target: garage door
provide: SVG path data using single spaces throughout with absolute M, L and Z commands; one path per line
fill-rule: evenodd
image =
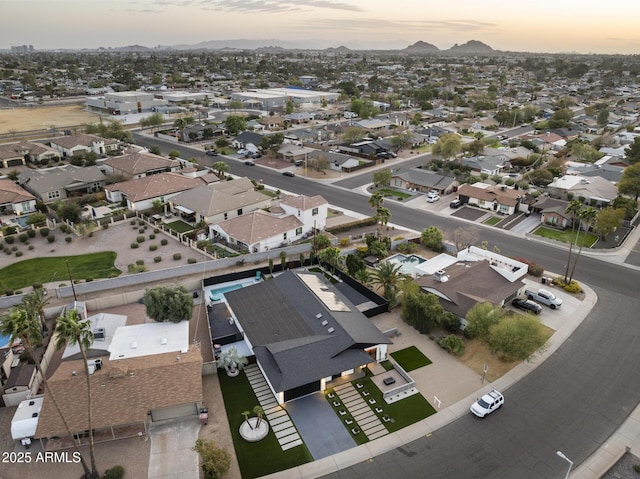
M 284 396 L 285 402 L 288 401 L 311 394 L 320 390 L 320 381 L 315 381 L 305 385 L 285 391 Z
M 195 403 L 188 403 L 185 404 L 155 409 L 151 411 L 152 421 L 158 421 L 175 418 L 195 415 L 199 413 Z

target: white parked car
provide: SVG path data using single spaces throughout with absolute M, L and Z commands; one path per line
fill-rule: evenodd
M 441 198 L 440 197 L 437 193 L 433 192 L 429 192 L 427 195 L 427 202 L 432 203 L 437 201 Z
M 493 390 L 488 393 L 484 395 L 471 405 L 470 410 L 473 414 L 481 418 L 483 418 L 487 415 L 499 408 L 504 404 L 504 398 L 502 394 L 495 390 Z

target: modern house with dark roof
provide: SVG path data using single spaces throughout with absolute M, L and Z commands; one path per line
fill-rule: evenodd
M 442 194 L 447 194 L 452 192 L 455 185 L 457 185 L 457 181 L 454 177 L 442 175 L 432 171 L 422 168 L 413 168 L 391 176 L 390 186 L 398 188 L 402 188 L 408 190 L 413 190 L 426 193 L 432 191 Z
M 353 302 L 321 274 L 300 270 L 289 270 L 269 280 L 224 293 L 225 309 L 219 300 L 208 307 L 228 319 L 228 325 L 237 331 L 237 337 L 243 337 L 241 350 L 249 351 L 264 375 L 270 388 L 280 404 L 329 388 L 333 380 L 359 372 L 367 364 L 386 359 L 390 339 L 375 327 Z
M 54 201 L 101 191 L 104 186 L 106 178 L 103 172 L 96 166 L 79 167 L 72 165 L 63 165 L 51 168 L 35 170 L 25 170 L 18 176 L 18 183 L 25 189 L 30 192 L 45 203 L 49 203 Z

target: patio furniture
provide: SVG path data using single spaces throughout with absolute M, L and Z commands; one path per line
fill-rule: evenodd
M 391 377 L 388 377 L 383 379 L 383 383 L 388 386 L 389 385 L 393 384 L 396 382 L 395 378 Z

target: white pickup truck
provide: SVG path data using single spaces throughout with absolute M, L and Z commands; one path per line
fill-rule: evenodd
M 562 299 L 558 298 L 551 292 L 544 289 L 540 289 L 536 292 L 529 290 L 525 290 L 524 294 L 528 299 L 533 300 L 546 305 L 553 309 L 559 308 L 562 304 Z

